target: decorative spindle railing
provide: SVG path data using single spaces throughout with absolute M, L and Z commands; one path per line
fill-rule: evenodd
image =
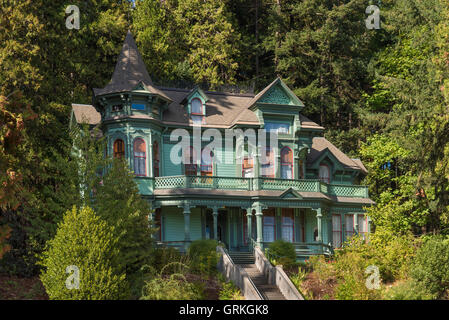
M 260 190 L 277 190 L 279 191 L 291 188 L 299 192 L 320 192 L 330 196 L 364 198 L 369 198 L 367 186 L 328 184 L 316 179 L 309 179 L 297 180 L 273 178 L 266 178 L 262 177 L 256 178 L 227 177 L 207 176 L 185 176 L 166 176 L 153 178 L 145 177 L 135 177 L 141 194 L 146 195 L 151 195 L 155 189 L 195 188 L 200 189 L 237 190 L 253 191 Z

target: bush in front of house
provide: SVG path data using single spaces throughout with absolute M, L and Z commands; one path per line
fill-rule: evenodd
M 296 254 L 295 249 L 292 243 L 282 240 L 276 240 L 270 244 L 268 250 L 270 255 L 272 255 L 277 264 L 282 265 L 287 268 L 295 264 L 296 260 Z
M 429 293 L 427 289 L 423 287 L 423 285 L 419 283 L 412 279 L 409 279 L 398 284 L 386 291 L 382 298 L 389 300 L 430 300 L 435 298 L 435 296 Z
M 55 237 L 47 242 L 47 246 L 41 257 L 41 263 L 43 270 L 40 278 L 50 299 L 77 300 L 98 300 L 121 299 L 127 298 L 129 294 L 128 285 L 123 272 L 119 267 L 120 252 L 117 239 L 113 236 L 115 231 L 88 206 L 78 210 L 74 207 L 64 214 L 63 221 L 59 224 Z M 79 288 L 76 288 L 75 273 L 76 267 L 79 271 Z M 68 266 L 75 266 L 75 268 L 67 270 Z
M 196 240 L 191 243 L 188 252 L 188 256 L 190 260 L 191 272 L 198 273 L 204 275 L 211 275 L 216 273 L 219 255 L 216 251 L 216 248 L 218 244 L 217 240 Z
M 411 277 L 419 284 L 426 288 L 429 294 L 433 295 L 437 298 L 441 298 L 448 292 L 449 288 L 449 239 L 441 236 L 435 236 L 426 240 L 417 252 L 411 268 Z

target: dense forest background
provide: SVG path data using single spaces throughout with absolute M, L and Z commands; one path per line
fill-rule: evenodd
M 47 240 L 53 238 L 63 213 L 80 202 L 75 168 L 71 159 L 71 139 L 69 125 L 71 103 L 90 103 L 93 87 L 102 87 L 109 82 L 127 30 L 132 31 L 154 82 L 159 85 L 188 86 L 197 83 L 210 89 L 260 90 L 279 75 L 305 104 L 304 114 L 326 128 L 325 137 L 352 157 L 360 157 L 369 171 L 364 183 L 369 185 L 371 198 L 378 204 L 368 210 L 377 231 L 388 235 L 449 233 L 449 3 L 445 0 L 386 0 L 382 1 L 354 0 L 160 0 L 136 0 L 135 7 L 127 1 L 98 0 L 86 1 L 60 1 L 22 0 L 3 3 L 0 9 L 0 255 L 0 271 L 24 275 L 37 274 L 36 255 L 42 251 Z M 381 29 L 367 30 L 365 9 L 371 4 L 380 6 Z M 65 9 L 70 3 L 80 8 L 80 29 L 67 30 Z

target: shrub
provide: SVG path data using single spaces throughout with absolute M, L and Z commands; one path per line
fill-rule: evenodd
M 418 250 L 411 269 L 411 276 L 414 280 L 427 289 L 430 294 L 440 298 L 444 295 L 445 291 L 449 289 L 449 239 L 446 239 L 440 236 L 436 236 L 426 240 L 424 244 Z
M 154 268 L 150 267 L 148 276 L 151 278 L 143 287 L 142 291 L 141 300 L 199 300 L 204 297 L 203 288 L 200 284 L 196 285 L 187 281 L 185 274 L 189 268 L 187 265 L 180 262 L 171 262 L 164 266 L 159 273 L 156 274 Z M 166 273 L 170 273 L 167 276 Z
M 113 237 L 113 228 L 99 217 L 88 206 L 78 211 L 74 206 L 73 209 L 66 212 L 62 221 L 59 225 L 54 239 L 48 241 L 47 246 L 41 257 L 41 264 L 44 268 L 41 275 L 41 280 L 50 299 L 90 299 L 94 300 L 105 299 L 119 299 L 128 297 L 128 289 L 124 274 L 120 273 L 117 267 L 120 256 L 118 248 L 118 240 Z M 67 289 L 66 280 L 70 275 L 66 273 L 66 268 L 72 265 L 77 266 L 79 270 L 79 289 Z
M 142 293 L 141 300 L 198 300 L 202 299 L 203 295 L 201 288 L 187 281 L 184 275 L 178 274 L 174 274 L 166 277 L 157 277 L 147 282 L 143 288 Z
M 276 260 L 277 264 L 281 264 L 287 268 L 295 264 L 296 260 L 296 254 L 295 249 L 292 243 L 282 240 L 276 240 L 270 244 L 268 250 L 271 255 L 273 255 Z
M 192 242 L 188 250 L 188 255 L 190 262 L 192 272 L 198 273 L 204 275 L 211 275 L 216 273 L 219 255 L 216 251 L 216 248 L 218 244 L 216 240 L 197 240 Z
M 169 263 L 174 262 L 187 262 L 183 260 L 187 260 L 185 256 L 182 256 L 178 249 L 177 249 L 173 247 L 161 247 L 157 248 L 154 248 L 151 253 L 152 260 L 151 261 L 151 266 L 153 266 L 156 270 L 160 271 L 163 267 Z
M 435 296 L 429 293 L 427 289 L 423 287 L 420 283 L 418 283 L 412 279 L 407 281 L 402 282 L 386 291 L 383 298 L 387 300 L 429 300 L 435 298 Z
M 219 292 L 219 300 L 244 300 L 244 298 L 241 293 L 240 289 L 234 285 L 231 281 L 227 282 L 225 281 L 223 276 L 219 273 L 218 278 L 218 279 L 221 285 L 221 288 Z

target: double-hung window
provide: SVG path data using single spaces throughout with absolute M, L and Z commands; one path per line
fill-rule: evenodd
M 293 154 L 292 150 L 288 147 L 284 147 L 281 151 L 281 178 L 284 179 L 293 179 Z
M 337 248 L 341 247 L 342 241 L 342 231 L 341 216 L 339 215 L 332 215 L 332 228 L 333 242 L 333 246 Z
M 142 138 L 138 138 L 134 140 L 134 171 L 137 176 L 146 176 L 146 147 L 145 142 Z
M 266 214 L 263 215 L 263 236 L 264 242 L 271 242 L 275 241 L 276 237 L 276 227 L 274 209 L 269 209 Z
M 293 209 L 289 209 L 283 208 L 282 211 L 282 215 L 281 219 L 282 225 L 281 224 L 282 239 L 289 242 L 294 242 L 294 216 Z

